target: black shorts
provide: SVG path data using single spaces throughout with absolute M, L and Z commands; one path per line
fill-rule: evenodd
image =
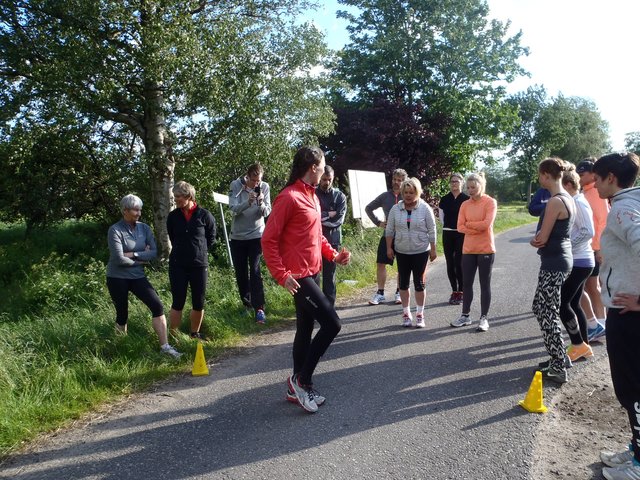
M 388 259 L 387 253 L 386 236 L 385 238 L 384 234 L 380 241 L 378 246 L 376 263 L 381 264 L 393 265 L 394 261 L 393 259 Z M 394 245 L 392 241 L 392 249 Z

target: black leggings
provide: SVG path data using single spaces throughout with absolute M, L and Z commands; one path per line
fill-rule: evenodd
M 192 310 L 196 311 L 201 311 L 204 309 L 205 295 L 208 273 L 208 267 L 204 266 L 199 266 L 187 267 L 169 264 L 169 277 L 172 295 L 172 309 L 178 311 L 182 311 L 186 301 L 188 285 L 192 286 L 191 287 Z
M 250 298 L 252 307 L 256 309 L 264 309 L 264 291 L 260 265 L 260 258 L 262 253 L 261 242 L 261 238 L 247 240 L 230 240 L 230 247 L 236 279 L 241 299 Z
M 589 277 L 593 267 L 575 267 L 574 265 L 569 276 L 565 281 L 561 289 L 560 318 L 570 338 L 572 344 L 578 345 L 584 342 L 588 343 L 587 336 L 587 325 L 586 316 L 580 305 L 580 301 L 586 281 Z
M 413 275 L 414 287 L 416 292 L 424 291 L 425 283 L 425 273 L 429 255 L 429 251 L 417 254 L 404 254 L 396 252 L 397 265 L 399 276 L 399 290 L 408 290 L 410 285 L 410 280 L 412 273 Z
M 443 230 L 442 235 L 443 248 L 447 267 L 447 275 L 451 285 L 452 291 L 457 292 L 463 290 L 462 249 L 465 235 L 457 231 Z
M 479 271 L 479 276 L 481 296 L 481 315 L 487 315 L 491 304 L 491 282 L 492 268 L 496 254 L 462 254 L 462 266 L 464 283 L 463 284 L 463 301 L 462 314 L 469 314 L 471 305 L 473 298 L 473 287 L 476 271 Z
M 313 373 L 320 359 L 341 329 L 340 319 L 328 298 L 324 295 L 319 286 L 319 274 L 297 279 L 300 287 L 294 296 L 296 312 L 296 332 L 293 345 L 293 373 L 299 375 L 300 383 L 311 386 Z M 318 321 L 320 328 L 313 339 L 311 339 L 314 326 L 314 320 Z
M 150 310 L 153 318 L 161 316 L 164 314 L 162 303 L 157 293 L 146 277 L 135 279 L 124 279 L 111 277 L 107 277 L 107 287 L 116 310 L 116 322 L 123 326 L 127 324 L 128 318 L 128 293 L 131 292 L 147 306 Z

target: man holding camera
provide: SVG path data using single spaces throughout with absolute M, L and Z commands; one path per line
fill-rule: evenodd
M 239 293 L 243 304 L 254 309 L 256 322 L 263 325 L 266 321 L 264 306 L 264 291 L 260 267 L 260 257 L 262 253 L 261 240 L 265 225 L 265 219 L 271 212 L 270 188 L 268 184 L 262 181 L 264 171 L 261 163 L 255 163 L 248 168 L 246 175 L 231 182 L 229 196 L 229 206 L 233 214 L 230 238 L 230 247 Z

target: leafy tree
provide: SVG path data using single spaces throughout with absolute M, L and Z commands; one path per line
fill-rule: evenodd
M 631 132 L 625 135 L 625 147 L 627 151 L 633 152 L 640 155 L 640 130 L 635 132 Z
M 422 108 L 421 104 L 408 105 L 399 101 L 377 100 L 369 107 L 361 108 L 354 104 L 345 106 L 336 110 L 337 120 L 336 132 L 326 138 L 321 139 L 320 145 L 325 150 L 328 161 L 334 166 L 337 175 L 343 175 L 349 169 L 371 170 L 382 171 L 389 177 L 395 168 L 404 168 L 410 176 L 417 176 L 425 185 L 430 185 L 447 174 L 450 167 L 442 158 L 438 152 L 443 140 L 443 127 L 421 121 Z
M 165 219 L 173 204 L 171 191 L 177 159 L 199 160 L 203 166 L 201 173 L 212 167 L 228 173 L 231 161 L 257 156 L 257 151 L 248 149 L 249 139 L 264 138 L 269 140 L 256 143 L 263 148 L 277 146 L 278 155 L 296 142 L 315 133 L 326 134 L 332 129 L 332 115 L 328 104 L 320 99 L 322 83 L 309 73 L 325 54 L 325 47 L 317 30 L 309 25 L 294 25 L 293 18 L 306 4 L 306 0 L 237 1 L 173 0 L 29 0 L 5 0 L 0 5 L 0 119 L 13 122 L 29 114 L 48 124 L 56 120 L 62 108 L 80 123 L 100 121 L 106 130 L 113 124 L 125 126 L 137 139 L 136 145 L 147 173 L 155 228 L 162 254 L 166 256 L 170 250 Z
M 336 70 L 338 78 L 347 82 L 353 90 L 352 94 L 363 103 L 369 105 L 379 96 L 393 102 L 401 101 L 410 106 L 420 103 L 424 106 L 424 119 L 446 119 L 446 135 L 441 149 L 454 169 L 469 168 L 474 153 L 502 144 L 501 133 L 516 120 L 512 107 L 504 101 L 504 84 L 524 73 L 517 60 L 529 52 L 520 45 L 521 32 L 511 37 L 506 35 L 510 24 L 488 19 L 489 9 L 485 0 L 376 0 L 340 0 L 340 4 L 359 8 L 358 15 L 341 10 L 338 15 L 352 23 L 348 26 L 350 41 L 340 53 Z

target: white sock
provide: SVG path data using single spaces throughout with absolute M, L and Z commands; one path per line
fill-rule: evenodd
M 416 308 L 416 315 L 424 315 L 424 305 L 417 305 Z
M 597 323 L 598 323 L 603 326 L 606 324 L 606 318 L 601 319 L 597 318 L 599 319 L 596 319 Z
M 587 320 L 588 329 L 589 328 L 591 328 L 592 329 L 597 327 L 598 322 L 596 318 L 594 317 L 593 317 Z
M 165 345 L 161 345 L 161 350 L 165 350 L 169 348 L 171 346 L 167 343 L 163 344 Z
M 403 307 L 403 313 L 409 316 L 411 316 L 410 310 L 410 306 L 406 306 L 408 307 Z

